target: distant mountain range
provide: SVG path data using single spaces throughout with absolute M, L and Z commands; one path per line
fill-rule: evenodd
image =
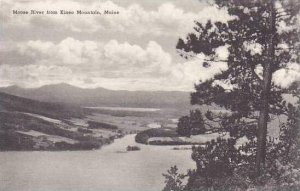
M 62 84 L 47 85 L 37 88 L 22 88 L 17 86 L 13 86 L 5 87 L 0 88 L 0 92 L 8 93 L 9 94 L 32 99 L 40 101 L 49 102 L 53 102 L 73 104 L 90 107 L 93 106 L 104 106 L 139 107 L 160 107 L 158 108 L 169 107 L 175 108 L 182 107 L 188 107 L 190 104 L 190 92 L 170 91 L 137 91 L 115 90 L 110 90 L 102 88 L 88 89 L 76 87 L 65 83 L 60 83 Z

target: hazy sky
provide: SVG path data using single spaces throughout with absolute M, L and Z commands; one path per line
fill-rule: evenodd
M 208 19 L 225 22 L 230 18 L 226 10 L 219 10 L 206 1 L 192 0 L 92 0 L 85 1 L 65 0 L 1 0 L 0 11 L 1 24 L 0 69 L 0 86 L 17 85 L 24 87 L 38 87 L 43 85 L 63 82 L 82 87 L 102 87 L 112 89 L 139 90 L 178 90 L 187 91 L 192 90 L 195 82 L 209 78 L 215 73 L 228 67 L 225 63 L 213 66 L 208 69 L 203 68 L 201 63 L 204 57 L 199 56 L 193 60 L 185 60 L 180 58 L 175 48 L 178 38 L 183 37 L 188 33 L 193 31 L 194 21 L 206 22 Z M 30 15 L 13 14 L 13 10 L 23 11 L 28 10 L 44 11 L 49 10 L 84 11 L 97 10 L 101 11 L 106 10 L 119 11 L 118 15 Z M 221 53 L 226 56 L 226 51 Z

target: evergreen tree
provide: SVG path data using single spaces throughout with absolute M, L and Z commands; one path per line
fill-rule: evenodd
M 190 137 L 191 133 L 190 120 L 189 116 L 184 116 L 180 118 L 179 119 L 177 126 L 177 133 L 182 136 L 185 136 Z
M 191 110 L 189 116 L 184 116 L 180 118 L 179 117 L 179 121 L 177 125 L 177 133 L 182 136 L 186 136 L 189 137 L 192 135 L 202 134 L 206 132 L 205 122 L 202 115 L 201 111 L 198 109 L 194 110 Z
M 191 134 L 194 135 L 201 134 L 205 133 L 206 130 L 203 117 L 201 111 L 198 109 L 190 111 L 190 118 Z
M 212 121 L 218 121 L 221 127 L 219 131 L 229 131 L 233 143 L 246 136 L 251 142 L 239 148 L 231 147 L 232 158 L 238 157 L 246 163 L 256 163 L 255 169 L 257 174 L 261 173 L 260 171 L 265 163 L 267 148 L 267 125 L 273 116 L 289 115 L 288 111 L 291 106 L 284 101 L 283 94 L 296 94 L 293 88 L 284 87 L 277 85 L 272 81 L 272 77 L 275 72 L 282 69 L 292 70 L 292 66 L 299 65 L 299 25 L 297 28 L 297 15 L 299 12 L 299 2 L 291 0 L 216 0 L 216 5 L 221 8 L 226 8 L 232 19 L 226 23 L 216 22 L 217 23 L 208 22 L 204 25 L 196 21 L 195 31 L 189 34 L 185 40 L 179 39 L 176 47 L 182 56 L 188 59 L 199 54 L 205 55 L 204 67 L 209 67 L 214 64 L 227 64 L 228 68 L 217 74 L 212 78 L 200 83 L 194 86 L 196 90 L 191 97 L 191 103 L 201 105 L 205 104 L 209 105 L 213 103 L 231 111 L 231 114 L 219 114 L 207 113 L 206 118 Z M 217 148 L 221 147 L 223 143 L 213 142 L 214 146 L 207 149 L 212 152 Z M 198 149 L 193 149 L 194 161 L 201 163 L 197 158 L 199 153 Z M 219 53 L 221 49 L 228 49 L 228 56 L 220 55 Z M 242 153 L 247 153 L 243 156 L 234 155 L 234 153 Z M 261 70 L 261 76 L 259 70 Z
M 179 174 L 177 166 L 172 166 L 167 172 L 167 174 L 163 174 L 163 175 L 165 178 L 165 182 L 166 184 L 164 188 L 163 187 L 163 191 L 182 191 L 184 190 L 183 179 L 187 176 L 183 174 Z

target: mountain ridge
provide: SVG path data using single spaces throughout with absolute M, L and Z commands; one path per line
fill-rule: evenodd
M 117 90 L 112 90 L 106 89 L 101 87 L 92 89 L 93 88 L 82 88 L 78 87 L 65 83 L 60 83 L 58 84 L 52 84 L 43 86 L 36 88 L 24 88 L 17 86 L 12 86 L 4 87 L 0 88 L 0 92 L 8 93 L 9 94 L 32 99 L 40 101 L 51 102 L 74 104 L 82 106 L 111 106 L 134 107 L 182 107 L 189 106 L 190 93 L 181 91 L 139 91 Z
M 58 119 L 63 119 L 73 117 L 78 117 L 80 118 L 90 113 L 86 110 L 72 105 L 62 104 L 51 102 L 46 102 L 22 97 L 1 92 L 0 93 L 0 112 L 22 112 L 29 113 L 38 114 Z

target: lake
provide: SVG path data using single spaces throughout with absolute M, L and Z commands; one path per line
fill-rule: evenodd
M 84 108 L 95 109 L 109 110 L 116 111 L 128 111 L 143 112 L 153 112 L 161 110 L 162 109 L 156 108 L 139 108 L 123 107 L 108 107 L 102 106 L 104 107 L 86 107 Z
M 103 146 L 100 150 L 88 151 L 71 151 L 51 152 L 45 151 L 11 152 L 0 152 L 0 190 L 7 191 L 104 191 L 157 191 L 162 190 L 164 183 L 164 178 L 161 174 L 166 172 L 172 165 L 177 165 L 181 172 L 186 172 L 187 169 L 195 169 L 195 164 L 190 158 L 191 150 L 172 150 L 173 146 L 154 146 L 137 144 L 134 140 L 134 135 L 132 134 L 116 140 L 111 145 Z M 142 149 L 139 151 L 125 152 L 128 145 L 137 145 Z

